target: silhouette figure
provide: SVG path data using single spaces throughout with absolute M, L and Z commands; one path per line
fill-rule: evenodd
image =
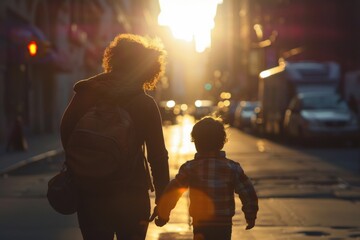
M 157 207 L 158 216 L 155 220 L 156 225 L 161 226 L 165 225 L 169 220 L 170 213 L 185 190 L 189 189 L 190 204 L 189 211 L 193 221 L 193 229 L 194 239 L 199 240 L 227 240 L 231 239 L 232 225 L 232 218 L 235 213 L 234 192 L 238 194 L 242 203 L 242 210 L 244 213 L 247 224 L 246 229 L 250 229 L 254 227 L 258 209 L 258 200 L 257 195 L 251 182 L 244 172 L 239 163 L 227 158 L 225 152 L 221 150 L 227 140 L 225 129 L 222 120 L 210 117 L 205 117 L 195 124 L 191 132 L 191 136 L 197 151 L 193 160 L 188 161 L 181 166 L 177 175 L 168 185 Z
M 26 139 L 24 135 L 23 127 L 23 123 L 21 118 L 19 115 L 15 120 L 11 129 L 11 131 L 9 135 L 6 147 L 6 151 L 8 152 L 15 151 L 27 151 L 28 149 L 28 144 Z
M 150 167 L 149 171 L 143 161 L 139 162 L 135 158 L 131 159 L 134 164 L 125 184 L 119 184 L 118 180 L 124 178 L 116 168 L 113 175 L 89 182 L 79 180 L 81 176 L 73 175 L 74 180 L 79 190 L 79 206 L 77 211 L 78 221 L 84 240 L 98 239 L 105 240 L 112 240 L 115 233 L 118 239 L 134 239 L 138 240 L 145 239 L 150 213 L 150 203 L 149 190 L 151 186 L 149 173 L 151 169 L 155 190 L 156 204 L 169 181 L 168 153 L 165 147 L 160 114 L 156 103 L 152 97 L 145 92 L 149 90 L 153 90 L 164 71 L 165 64 L 164 59 L 166 54 L 159 40 L 147 38 L 138 35 L 126 34 L 120 34 L 109 44 L 104 53 L 103 60 L 103 66 L 104 72 L 88 79 L 77 82 L 74 87 L 75 94 L 64 113 L 61 124 L 61 139 L 66 154 L 70 136 L 80 118 L 91 109 L 100 102 L 107 103 L 109 109 L 118 104 L 122 105 L 129 115 L 133 122 L 135 131 L 135 141 L 129 148 L 137 149 L 146 143 L 147 156 Z M 89 191 L 95 185 L 100 186 L 99 191 Z

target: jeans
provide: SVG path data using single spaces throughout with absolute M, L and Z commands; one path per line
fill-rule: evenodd
M 147 222 L 126 222 L 122 223 L 123 228 L 118 229 L 110 230 L 98 228 L 84 227 L 81 228 L 81 232 L 84 240 L 113 240 L 114 238 L 114 234 L 115 234 L 118 240 L 143 240 L 145 239 L 148 226 Z
M 133 189 L 125 192 L 108 195 L 102 195 L 98 196 L 82 194 L 80 197 L 80 202 L 77 214 L 80 228 L 84 240 L 113 240 L 114 235 L 116 234 L 118 240 L 143 240 L 145 239 L 148 226 L 148 221 L 150 213 L 150 200 L 148 192 L 146 189 Z

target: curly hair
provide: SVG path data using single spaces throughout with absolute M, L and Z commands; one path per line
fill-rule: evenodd
M 133 76 L 142 83 L 143 88 L 146 90 L 152 90 L 155 88 L 156 84 L 165 71 L 165 64 L 166 52 L 160 39 L 158 38 L 152 38 L 131 34 L 118 34 L 105 50 L 103 56 L 102 65 L 105 72 L 111 72 L 123 74 L 127 76 Z
M 223 122 L 221 118 L 212 117 L 208 116 L 203 118 L 194 125 L 191 134 L 191 139 L 195 144 L 197 151 L 203 152 L 216 151 L 221 150 L 227 141 L 227 136 Z

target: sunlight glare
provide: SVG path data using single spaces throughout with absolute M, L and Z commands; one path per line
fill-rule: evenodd
M 211 30 L 214 26 L 214 20 L 216 13 L 217 5 L 222 3 L 222 0 L 159 0 L 161 11 L 158 20 L 159 25 L 169 26 L 174 37 L 180 39 L 187 41 L 195 41 L 195 47 L 197 52 L 202 52 L 211 45 Z

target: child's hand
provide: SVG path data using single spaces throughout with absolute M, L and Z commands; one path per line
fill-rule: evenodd
M 169 220 L 160 219 L 162 218 L 157 217 L 155 220 L 155 222 L 156 226 L 161 227 L 165 225 L 168 221 Z
M 165 225 L 169 220 L 169 219 L 166 220 L 159 217 L 158 214 L 158 210 L 157 205 L 154 209 L 153 214 L 150 216 L 149 221 L 150 222 L 154 220 L 155 218 L 155 224 L 159 227 L 161 227 Z
M 244 229 L 248 230 L 252 229 L 255 225 L 255 220 L 254 219 L 252 220 L 248 219 L 250 220 L 246 220 L 247 224 L 246 228 Z

